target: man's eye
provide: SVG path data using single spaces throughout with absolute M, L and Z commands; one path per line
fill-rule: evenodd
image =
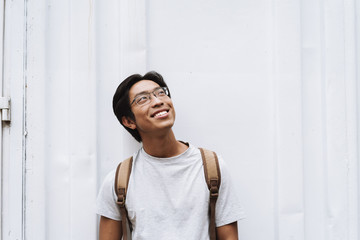
M 162 89 L 157 92 L 157 93 L 159 96 L 163 96 L 166 95 L 165 91 Z
M 139 104 L 141 104 L 147 101 L 148 99 L 148 97 L 146 96 L 142 96 L 138 97 L 138 98 L 136 102 Z

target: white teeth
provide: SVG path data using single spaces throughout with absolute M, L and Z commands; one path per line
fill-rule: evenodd
M 158 113 L 154 116 L 156 117 L 165 115 L 167 112 L 168 111 L 163 111 Z

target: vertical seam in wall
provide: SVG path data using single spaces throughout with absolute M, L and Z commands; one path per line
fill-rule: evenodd
M 27 137 L 26 139 L 27 133 L 27 78 L 27 50 L 28 24 L 27 19 L 28 9 L 27 0 L 24 0 L 24 26 L 23 57 L 23 127 L 22 134 L 23 132 L 22 143 L 22 235 L 22 239 L 26 240 L 26 234 L 25 236 L 26 230 L 26 149 Z
M 327 167 L 328 169 L 327 160 L 327 125 L 326 117 L 327 113 L 326 98 L 326 70 L 325 72 L 326 66 L 326 61 L 325 46 L 326 42 L 325 35 L 326 30 L 325 17 L 325 5 L 324 0 L 320 0 L 320 5 L 321 13 L 320 11 L 322 22 L 321 20 L 322 28 L 321 26 L 322 31 L 320 35 L 321 41 L 321 94 L 322 108 L 321 106 L 322 112 L 322 158 L 325 172 L 327 173 Z M 323 186 L 325 198 L 324 200 L 325 220 L 324 219 L 325 224 L 324 229 L 323 228 L 325 239 L 330 238 L 327 229 L 327 218 L 329 206 L 328 205 L 328 187 L 327 174 L 323 174 L 323 180 L 324 186 Z
M 300 53 L 299 55 L 300 59 L 300 99 L 301 97 L 300 102 L 301 106 L 300 107 L 301 130 L 300 134 L 301 142 L 300 150 L 301 148 L 301 159 L 302 163 L 301 167 L 302 175 L 301 173 L 302 179 L 302 211 L 303 215 L 302 222 L 303 240 L 305 237 L 306 232 L 305 229 L 305 212 L 306 214 L 305 208 L 306 204 L 305 203 L 305 193 L 306 195 L 305 187 L 306 189 L 305 182 L 305 168 L 304 147 L 304 128 L 305 130 L 304 121 L 304 111 L 305 113 L 304 104 L 304 100 L 303 67 L 303 24 L 302 20 L 303 12 L 303 8 L 302 1 L 300 1 L 299 4 L 299 32 L 300 32 L 299 36 L 300 47 L 299 45 Z
M 3 0 L 3 7 L 2 5 L 3 11 L 2 28 L 3 30 L 1 34 L 2 34 L 2 47 L 1 45 L 2 51 L 2 57 L 1 55 L 2 60 L 1 63 L 2 67 L 1 78 L 3 83 L 1 84 L 4 84 L 4 76 L 5 78 L 4 71 L 5 73 L 4 69 L 5 51 L 5 23 L 6 17 L 5 19 L 6 10 L 5 12 L 6 6 L 5 2 L 7 1 Z M 4 90 L 2 87 L 3 91 L 1 94 L 3 94 Z
M 358 25 L 359 17 L 357 14 L 360 5 L 358 5 L 359 1 L 354 0 L 354 17 L 355 15 L 354 24 L 354 35 L 355 41 L 354 45 L 355 51 L 355 90 L 356 112 L 356 120 L 357 118 L 355 125 L 357 133 L 356 134 L 356 147 L 357 145 L 356 154 L 355 152 L 356 156 L 355 158 L 357 159 L 356 164 L 357 162 L 356 171 L 357 175 L 356 179 L 357 187 L 357 228 L 355 229 L 358 229 L 356 233 L 358 239 L 360 239 L 359 233 L 360 225 L 360 203 L 359 205 L 360 197 L 360 184 L 359 180 L 360 170 L 359 165 L 360 167 L 359 160 L 360 162 L 359 155 L 359 151 L 360 147 L 359 142 L 359 125 L 360 115 L 359 106 L 360 106 L 358 94 L 360 91 L 358 81 L 360 80 L 359 77 L 359 64 L 358 66 L 360 50 L 358 42 L 360 39 L 358 38 L 359 36 L 359 28 L 360 26 Z
M 49 147 L 49 143 L 51 140 L 52 131 L 47 131 L 45 130 L 51 129 L 51 115 L 50 117 L 52 100 L 50 96 L 52 95 L 51 85 L 52 78 L 50 69 L 51 67 L 51 55 L 50 51 L 45 51 L 44 56 L 44 100 L 46 100 L 44 104 L 44 130 L 45 128 L 44 139 L 44 168 L 44 173 L 43 180 L 51 186 L 52 182 L 51 176 L 52 172 L 51 166 L 52 164 L 51 147 Z M 44 192 L 44 228 L 44 233 L 43 235 L 45 239 L 49 239 L 51 235 L 50 224 L 51 226 L 50 217 L 50 210 L 52 206 L 50 194 L 51 189 L 50 189 L 44 184 L 45 187 Z M 50 27 L 52 23 L 51 14 L 50 8 L 52 3 L 48 1 L 46 4 L 45 19 L 44 49 L 51 49 L 52 44 L 51 41 L 51 37 L 49 33 Z
M 68 228 L 69 230 L 68 235 L 69 233 L 68 239 L 70 240 L 72 236 L 72 203 L 71 198 L 72 200 L 72 175 L 71 177 L 72 171 L 72 165 L 71 161 L 72 157 L 71 146 L 71 113 L 72 91 L 72 87 L 71 83 L 72 77 L 72 24 L 71 24 L 73 19 L 72 16 L 72 7 L 71 0 L 68 0 L 69 8 L 69 20 L 68 24 L 69 33 L 68 38 L 69 36 L 68 43 L 68 59 L 69 57 L 68 66 L 68 73 L 69 75 L 67 84 L 68 84 L 69 91 L 68 89 L 69 94 L 69 98 L 67 110 L 69 114 L 68 115 L 67 124 L 68 128 L 68 136 L 69 140 L 67 145 L 68 163 L 69 170 L 67 174 L 70 176 L 68 176 L 69 182 L 68 181 L 69 187 L 69 193 L 68 198 L 69 210 L 68 208 L 70 220 L 69 218 L 68 223 L 67 229 Z
M 357 121 L 358 111 L 356 107 L 358 102 L 357 95 L 357 74 L 356 61 L 357 57 L 356 30 L 356 1 L 352 0 L 344 1 L 343 2 L 344 16 L 343 14 L 344 32 L 344 74 L 345 96 L 345 117 L 346 123 L 345 128 L 346 136 L 347 180 L 347 203 L 346 207 L 347 213 L 347 235 L 349 240 L 354 236 L 358 237 L 357 226 L 353 221 L 356 217 L 353 217 L 353 201 L 352 197 L 356 195 L 358 189 L 357 185 L 358 181 L 357 166 L 356 161 L 358 153 L 356 148 L 358 141 L 358 125 Z M 348 32 L 346 29 L 346 19 L 350 17 L 353 18 L 354 27 L 352 32 L 350 27 Z M 355 148 L 352 153 L 352 145 L 350 132 L 354 126 L 356 132 L 355 139 Z M 352 118 L 353 103 L 355 106 L 354 108 L 355 112 L 355 121 L 354 125 L 349 126 L 348 114 Z M 354 55 L 347 50 L 347 42 L 352 43 L 352 40 L 355 40 L 351 47 L 353 47 L 355 51 Z M 348 74 L 346 59 L 350 59 L 351 64 L 350 71 L 354 71 L 354 75 Z M 351 8 L 355 9 L 354 12 L 346 11 Z M 356 210 L 356 215 L 358 219 L 358 210 Z M 349 94 L 351 98 L 351 102 L 348 101 L 349 98 Z M 345 14 L 350 13 L 349 17 Z M 352 77 L 347 79 L 349 75 Z M 350 89 L 354 88 L 354 92 Z M 358 205 L 354 208 L 358 209 Z M 351 194 L 355 191 L 354 195 Z M 349 80 L 351 84 L 348 84 Z M 352 82 L 354 82 L 354 86 L 353 86 Z M 354 160 L 354 166 L 352 165 Z M 352 176 L 354 172 L 355 176 Z M 358 198 L 356 198 L 358 202 Z
M 360 59 L 359 61 L 360 55 L 360 50 L 358 41 L 360 41 L 360 33 L 359 26 L 360 28 L 359 20 L 360 8 L 359 1 L 355 1 L 355 25 L 354 24 L 355 30 L 355 47 L 356 53 L 355 62 L 355 66 L 357 66 L 355 69 L 356 85 L 357 83 L 356 90 L 357 90 L 356 95 L 356 102 L 358 107 L 357 110 L 357 142 L 359 147 L 356 149 L 360 150 L 359 139 L 359 124 L 360 116 L 359 105 L 360 107 L 359 99 L 359 95 L 358 95 L 360 91 L 358 81 L 360 80 L 359 77 L 359 67 Z M 357 200 L 358 202 L 358 228 L 356 229 L 360 229 L 360 181 L 359 175 L 360 177 L 359 150 L 357 153 L 358 164 L 357 169 L 357 173 L 358 195 Z M 358 239 L 360 237 L 359 231 L 358 234 Z
M 345 136 L 345 146 L 346 152 L 345 151 L 346 174 L 346 188 L 347 186 L 346 192 L 347 192 L 345 209 L 346 208 L 346 223 L 347 228 L 346 233 L 346 237 L 348 240 L 351 230 L 350 221 L 351 223 L 350 216 L 350 176 L 350 161 L 349 140 L 349 136 L 348 132 L 349 126 L 348 118 L 349 120 L 348 111 L 348 91 L 347 86 L 348 88 L 347 81 L 348 81 L 347 76 L 347 57 L 346 46 L 347 42 L 346 19 L 346 7 L 345 0 L 342 0 L 342 26 L 343 26 L 342 30 L 343 40 L 343 73 L 344 95 L 344 106 L 345 110 L 344 112 L 345 124 L 344 128 Z
M 95 168 L 95 181 L 96 195 L 99 191 L 100 183 L 101 165 L 99 160 L 100 158 L 100 152 L 99 150 L 100 146 L 99 131 L 100 125 L 99 121 L 100 117 L 99 110 L 100 108 L 98 99 L 100 98 L 100 82 L 98 81 L 99 77 L 99 71 L 97 68 L 99 62 L 97 58 L 98 53 L 100 48 L 98 46 L 98 41 L 100 41 L 97 32 L 98 29 L 101 28 L 101 18 L 99 12 L 101 12 L 101 6 L 98 1 L 94 1 L 93 5 L 94 27 L 93 33 L 94 39 L 94 58 L 93 58 L 95 70 L 94 74 L 95 80 L 95 114 L 97 118 L 95 124 L 95 149 L 96 147 L 95 159 L 96 159 L 94 164 Z M 99 217 L 96 217 L 96 236 L 99 236 Z M 117 1 L 116 4 L 120 4 Z M 96 208 L 95 206 L 95 211 L 97 211 Z
M 273 148 L 273 152 L 274 174 L 274 229 L 274 239 L 277 240 L 279 239 L 279 207 L 278 203 L 279 199 L 278 194 L 279 194 L 278 183 L 278 154 L 277 150 L 278 144 L 278 102 L 277 93 L 278 95 L 277 86 L 277 80 L 276 62 L 277 60 L 276 55 L 277 47 L 276 42 L 277 38 L 276 17 L 276 0 L 272 0 L 272 31 L 273 29 L 272 47 L 273 51 L 272 56 L 272 71 L 273 93 Z

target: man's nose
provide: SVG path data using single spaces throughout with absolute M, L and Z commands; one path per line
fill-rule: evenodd
M 160 99 L 162 98 L 160 98 L 154 94 L 153 95 L 151 98 L 151 104 L 154 106 L 158 105 L 162 105 L 163 103 L 164 102 Z

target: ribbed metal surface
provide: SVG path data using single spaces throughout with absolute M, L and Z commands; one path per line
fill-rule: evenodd
M 266 240 L 359 240 L 359 230 L 358 93 L 360 5 L 355 0 L 251 1 L 177 1 L 151 0 L 69 1 L 41 0 L 37 1 L 6 1 L 5 8 L 3 91 L 11 97 L 12 117 L 11 127 L 3 127 L 2 180 L 2 239 L 54 240 L 73 239 L 97 239 L 97 217 L 94 212 L 95 199 L 99 187 L 106 174 L 122 160 L 131 155 L 139 146 L 120 125 L 113 114 L 111 106 L 112 96 L 119 82 L 130 74 L 156 70 L 163 75 L 171 91 L 177 114 L 174 130 L 177 138 L 214 151 L 223 156 L 230 167 L 236 190 L 240 197 L 248 218 L 239 223 L 239 239 Z

